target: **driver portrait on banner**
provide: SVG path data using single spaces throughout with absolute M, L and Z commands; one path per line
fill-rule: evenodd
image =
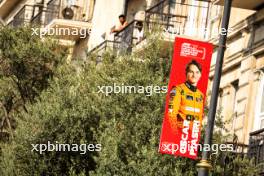
M 201 77 L 202 68 L 200 64 L 195 60 L 194 59 L 186 65 L 185 70 L 186 81 L 183 83 L 173 87 L 170 92 L 169 97 L 169 103 L 168 112 L 169 122 L 171 127 L 173 131 L 177 130 L 179 128 L 183 128 L 183 124 L 184 120 L 186 120 L 190 122 L 190 126 L 192 126 L 194 121 L 198 121 L 202 124 L 203 114 L 203 102 L 204 96 L 202 92 L 197 88 L 197 85 Z

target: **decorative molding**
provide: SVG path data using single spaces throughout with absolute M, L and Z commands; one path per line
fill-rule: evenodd
M 249 82 L 248 81 L 244 83 L 239 85 L 239 88 L 242 88 L 247 86 L 248 84 L 249 86 Z
M 247 97 L 243 97 L 239 99 L 237 99 L 237 103 L 239 103 L 243 101 L 247 100 Z
M 262 78 L 264 75 L 264 68 L 260 69 L 257 69 L 253 71 L 254 75 L 254 81 L 255 81 L 259 82 Z

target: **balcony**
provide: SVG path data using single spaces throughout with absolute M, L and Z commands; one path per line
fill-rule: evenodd
M 28 5 L 24 5 L 17 13 L 13 18 L 13 19 L 8 25 L 15 27 L 22 26 L 30 24 L 31 19 L 33 14 L 33 6 Z
M 50 0 L 47 4 L 46 8 L 38 7 L 35 10 L 36 14 L 31 20 L 31 24 L 39 26 L 45 28 L 46 30 L 63 32 L 65 34 L 60 34 L 56 35 L 59 39 L 66 40 L 76 41 L 81 38 L 86 32 L 85 36 L 88 36 L 88 34 L 91 29 L 91 24 L 89 20 L 88 21 L 84 19 L 83 8 L 79 6 L 72 6 L 70 7 L 65 4 L 65 1 L 59 0 Z
M 97 59 L 97 63 L 101 62 L 101 58 L 104 53 L 108 51 L 115 53 L 118 51 L 118 47 L 119 43 L 115 41 L 112 41 L 106 40 L 104 41 L 94 48 L 88 52 L 88 55 L 96 55 Z
M 163 0 L 145 11 L 145 21 L 140 21 L 134 20 L 127 25 L 124 29 L 115 34 L 113 44 L 114 42 L 114 47 L 113 47 L 117 54 L 124 53 L 129 53 L 133 51 L 142 52 L 142 46 L 147 42 L 145 42 L 146 35 L 138 31 L 144 30 L 142 32 L 151 33 L 156 27 L 162 31 L 163 37 L 162 41 L 166 49 L 168 45 L 172 43 L 177 35 L 179 36 L 203 40 L 206 40 L 206 34 L 204 34 L 204 31 L 207 25 L 207 14 L 209 5 L 207 1 L 202 3 L 207 5 L 205 6 L 200 6 L 201 2 L 197 1 L 196 5 L 187 4 L 183 3 L 179 3 L 172 0 Z M 201 29 L 203 32 L 196 31 L 196 29 Z M 137 25 L 141 22 L 141 26 Z
M 19 1 L 20 0 L 0 0 L 0 18 L 5 19 L 9 13 L 13 8 Z
M 39 23 L 45 27 L 46 29 L 50 29 L 52 28 L 56 30 L 61 29 L 65 29 L 69 30 L 69 35 L 61 35 L 57 36 L 61 39 L 68 40 L 74 40 L 74 41 L 78 40 L 81 36 L 80 31 L 84 30 L 88 32 L 91 28 L 91 24 L 89 20 L 88 21 L 84 19 L 85 14 L 83 14 L 83 7 L 77 6 L 66 7 L 68 5 L 63 3 L 65 2 L 61 0 L 52 0 L 47 3 L 47 8 L 43 10 L 39 11 L 39 12 L 32 20 L 33 23 Z M 75 33 L 73 32 L 76 31 Z
M 262 6 L 263 6 L 264 2 L 263 0 L 249 0 L 251 1 L 247 0 L 233 0 L 232 3 L 232 7 L 243 8 L 243 9 L 256 10 Z M 215 0 L 214 3 L 214 4 L 218 5 L 222 5 L 223 7 L 224 3 L 224 0 Z
M 264 133 L 264 129 L 261 129 L 250 133 L 249 143 L 248 156 L 250 158 L 254 158 L 255 160 L 255 164 L 264 164 Z M 261 169 L 261 175 L 263 174 L 264 176 L 264 165 L 263 165 Z
M 144 40 L 145 36 L 142 36 L 140 40 L 136 34 L 136 31 L 139 30 L 140 26 L 138 26 L 138 23 L 139 21 L 134 20 L 128 24 L 125 28 L 118 32 L 114 35 L 114 39 L 113 41 L 107 40 L 104 41 L 97 46 L 91 50 L 89 51 L 88 55 L 90 55 L 96 53 L 97 53 L 97 56 L 101 57 L 104 52 L 107 51 L 112 51 L 116 54 L 122 54 L 129 53 L 133 50 L 131 49 L 138 44 L 143 40 Z M 143 30 L 143 26 L 141 26 L 141 30 Z M 141 21 L 140 23 L 143 25 L 143 24 Z
M 146 11 L 145 21 L 147 25 L 147 29 L 150 30 L 157 26 L 161 28 L 164 32 L 164 37 L 168 39 L 174 41 L 175 36 L 184 36 L 182 37 L 197 39 L 202 40 L 206 40 L 206 36 L 205 32 L 204 32 L 207 26 L 207 22 L 209 2 L 203 2 L 195 1 L 195 4 L 191 4 L 181 3 L 175 1 L 169 0 L 164 0 L 159 3 Z
M 160 31 L 162 35 L 162 42 L 165 49 L 174 42 L 176 36 L 199 40 L 207 40 L 207 36 L 205 32 L 207 26 L 207 22 L 209 2 L 202 2 L 196 1 L 192 4 L 182 3 L 172 0 L 163 0 L 145 11 L 145 15 L 144 28 L 145 32 L 150 33 L 156 30 Z M 134 33 L 137 31 L 137 27 L 135 23 L 123 30 L 122 33 L 118 34 L 121 48 L 127 48 L 127 50 L 131 50 L 130 48 L 132 47 L 134 51 L 140 52 L 144 42 L 139 42 L 137 34 Z M 120 38 L 124 40 L 120 42 Z M 146 36 L 142 37 L 145 38 Z

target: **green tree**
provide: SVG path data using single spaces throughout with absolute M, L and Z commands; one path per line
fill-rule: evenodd
M 32 34 L 31 28 L 15 28 L 4 27 L 0 29 L 0 130 L 2 135 L 8 128 L 9 134 L 6 136 L 12 135 L 12 129 L 15 129 L 16 125 L 16 121 L 13 116 L 16 113 L 22 110 L 26 110 L 24 105 L 28 102 L 33 103 L 35 99 L 40 93 L 40 92 L 48 87 L 49 80 L 53 75 L 58 64 L 63 62 L 64 52 L 58 47 L 57 43 L 48 38 L 43 41 L 37 36 Z
M 96 57 L 90 57 L 85 64 L 81 63 L 76 66 L 70 65 L 63 65 L 58 68 L 48 88 L 41 93 L 34 104 L 29 103 L 25 106 L 27 110 L 17 114 L 18 124 L 13 142 L 3 147 L 0 163 L 0 175 L 7 175 L 93 175 L 168 175 L 191 176 L 196 175 L 195 160 L 159 154 L 158 147 L 165 102 L 165 93 L 154 94 L 150 87 L 143 93 L 131 93 L 107 94 L 99 92 L 99 86 L 127 85 L 136 86 L 166 86 L 170 69 L 170 60 L 173 48 L 163 48 L 160 41 L 154 37 L 148 39 L 149 45 L 141 51 L 132 55 L 115 56 L 111 53 L 105 53 L 102 57 L 102 63 L 95 65 Z M 56 143 L 97 144 L 101 144 L 103 149 L 99 152 L 87 152 L 84 156 L 78 152 L 62 152 L 56 151 L 40 153 L 32 150 L 31 144 L 49 143 L 48 142 Z M 220 154 L 213 157 L 214 174 L 221 174 Z M 243 162 L 236 162 L 238 168 L 245 167 L 245 163 L 252 168 L 252 176 L 256 170 L 246 158 Z M 220 143 L 225 140 L 222 136 L 221 129 L 215 135 L 215 141 Z M 220 129 L 224 126 L 220 121 L 216 123 Z M 246 169 L 240 169 L 240 175 L 244 174 Z

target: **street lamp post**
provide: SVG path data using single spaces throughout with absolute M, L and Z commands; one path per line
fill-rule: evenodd
M 222 18 L 221 31 L 219 41 L 218 49 L 217 58 L 215 66 L 215 71 L 213 83 L 212 94 L 210 102 L 210 106 L 208 116 L 206 131 L 205 135 L 204 144 L 212 146 L 213 129 L 214 127 L 215 117 L 217 105 L 218 94 L 221 76 L 223 62 L 224 54 L 226 47 L 226 42 L 228 27 L 230 15 L 232 0 L 225 0 L 224 5 L 223 20 Z M 203 151 L 202 154 L 202 159 L 197 165 L 198 172 L 198 176 L 208 176 L 210 171 L 212 167 L 209 161 L 208 160 L 210 155 L 210 151 Z M 224 34 L 222 31 L 224 28 Z

